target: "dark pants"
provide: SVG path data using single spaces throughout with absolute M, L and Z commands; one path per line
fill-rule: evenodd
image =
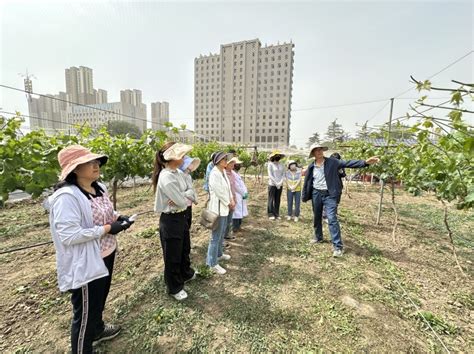
M 337 217 L 337 198 L 329 195 L 328 191 L 324 191 L 313 189 L 312 198 L 313 214 L 314 218 L 313 220 L 315 236 L 314 236 L 317 241 L 323 241 L 322 216 L 323 206 L 325 209 L 327 214 L 329 229 L 331 236 L 334 249 L 342 249 L 343 245 L 341 236 L 340 227 Z
M 184 286 L 184 282 L 193 277 L 195 271 L 191 268 L 190 255 L 190 236 L 188 224 L 188 219 L 187 210 L 180 213 L 170 214 L 162 213 L 159 221 L 160 231 L 160 238 L 163 251 L 164 265 L 164 278 L 170 294 L 176 294 L 182 290 Z
M 85 285 L 80 288 L 71 290 L 71 300 L 73 307 L 73 319 L 71 329 L 71 341 L 72 353 L 93 353 L 92 345 L 93 339 L 103 331 L 102 312 L 104 305 L 104 294 L 106 286 L 106 276 L 95 280 Z M 102 323 L 102 328 L 98 328 L 100 323 Z
M 188 206 L 186 210 L 186 219 L 188 226 L 188 231 L 189 233 L 192 223 L 192 206 Z
M 278 190 L 276 186 L 269 186 L 268 189 L 268 208 L 267 206 L 268 216 L 280 217 L 279 216 L 280 204 L 282 191 L 282 187 L 281 186 Z
M 234 232 L 240 230 L 242 222 L 242 219 L 233 219 L 232 223 L 233 225 L 233 230 Z
M 102 304 L 100 320 L 98 321 L 97 325 L 96 334 L 100 334 L 104 327 L 104 323 L 102 317 L 103 312 L 105 308 L 106 301 L 109 293 L 111 284 L 114 265 L 115 258 L 116 254 L 116 250 L 114 250 L 111 254 L 103 258 L 104 263 L 106 266 L 109 272 L 108 276 L 104 278 L 104 285 L 103 304 Z

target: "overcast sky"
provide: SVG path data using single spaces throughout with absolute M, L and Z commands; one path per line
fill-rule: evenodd
M 55 93 L 65 90 L 64 68 L 72 66 L 87 66 L 94 70 L 94 87 L 108 90 L 109 102 L 119 101 L 119 91 L 126 88 L 142 90 L 150 120 L 150 102 L 166 100 L 170 102 L 170 120 L 177 125 L 184 123 L 193 129 L 193 59 L 199 55 L 219 52 L 221 44 L 258 38 L 264 45 L 293 41 L 295 45 L 294 77 L 290 143 L 303 146 L 313 132 L 325 133 L 328 123 L 335 118 L 352 134 L 358 129 L 356 125 L 371 118 L 369 125 L 381 124 L 388 120 L 389 105 L 383 102 L 324 109 L 301 110 L 308 108 L 390 98 L 410 88 L 409 75 L 425 79 L 474 49 L 473 1 L 392 1 L 228 2 L 195 2 L 55 1 L 10 1 L 0 0 L 0 83 L 21 88 L 24 84 L 18 73 L 28 70 L 38 78 L 33 83 L 34 91 L 41 93 Z M 451 86 L 450 79 L 474 83 L 474 53 L 433 78 L 435 85 Z M 7 111 L 28 112 L 24 94 L 0 88 L 0 107 Z M 395 100 L 394 116 L 404 115 L 412 99 Z M 411 90 L 401 98 L 417 97 L 417 91 Z

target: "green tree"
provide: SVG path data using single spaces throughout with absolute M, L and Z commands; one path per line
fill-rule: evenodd
M 344 141 L 345 132 L 344 131 L 341 124 L 337 123 L 337 118 L 329 124 L 326 134 L 326 138 L 328 142 L 336 143 L 336 142 L 340 141 Z
M 316 132 L 308 139 L 307 146 L 308 147 L 315 143 L 320 143 L 320 134 L 317 132 Z
M 138 139 L 141 137 L 142 133 L 140 129 L 135 125 L 129 122 L 125 121 L 109 121 L 106 126 L 107 128 L 108 133 L 112 136 L 124 135 L 128 135 L 131 137 Z

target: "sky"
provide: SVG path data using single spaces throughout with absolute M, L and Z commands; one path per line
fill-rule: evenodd
M 175 125 L 186 124 L 188 128 L 193 129 L 193 77 L 195 57 L 219 52 L 221 44 L 258 38 L 265 45 L 292 41 L 295 45 L 293 96 L 291 119 L 290 143 L 302 147 L 314 132 L 325 135 L 328 124 L 336 118 L 347 132 L 354 134 L 365 121 L 371 126 L 381 125 L 389 119 L 389 98 L 413 88 L 395 100 L 393 117 L 403 116 L 409 109 L 409 104 L 420 96 L 410 81 L 410 74 L 419 79 L 426 79 L 470 52 L 466 57 L 432 78 L 433 86 L 454 87 L 452 79 L 474 83 L 474 1 L 358 1 L 254 2 L 245 1 L 198 2 L 58 1 L 20 1 L 0 0 L 0 84 L 23 88 L 23 80 L 19 74 L 27 70 L 35 75 L 33 91 L 46 94 L 65 91 L 64 69 L 73 66 L 87 66 L 94 70 L 94 87 L 107 90 L 109 102 L 119 101 L 119 91 L 125 89 L 141 89 L 150 116 L 150 103 L 164 100 L 170 102 L 170 119 Z M 0 107 L 5 111 L 28 112 L 25 94 L 0 88 Z M 434 104 L 442 103 L 446 93 L 430 92 Z M 384 101 L 355 105 L 346 104 L 379 100 Z M 321 108 L 340 105 L 344 107 Z

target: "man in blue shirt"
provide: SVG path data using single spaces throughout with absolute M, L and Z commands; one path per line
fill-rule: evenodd
M 302 195 L 303 203 L 311 199 L 312 203 L 314 218 L 314 236 L 313 243 L 319 243 L 323 241 L 322 224 L 322 211 L 324 206 L 326 210 L 330 232 L 334 249 L 333 257 L 341 257 L 343 253 L 343 245 L 341 237 L 340 226 L 337 217 L 337 200 L 342 191 L 342 186 L 340 182 L 339 169 L 344 168 L 362 168 L 379 162 L 378 157 L 372 157 L 367 160 L 349 160 L 347 161 L 324 157 L 324 152 L 329 148 L 316 143 L 310 147 L 310 152 L 309 157 L 314 157 L 315 161 L 309 165 L 306 173 Z

